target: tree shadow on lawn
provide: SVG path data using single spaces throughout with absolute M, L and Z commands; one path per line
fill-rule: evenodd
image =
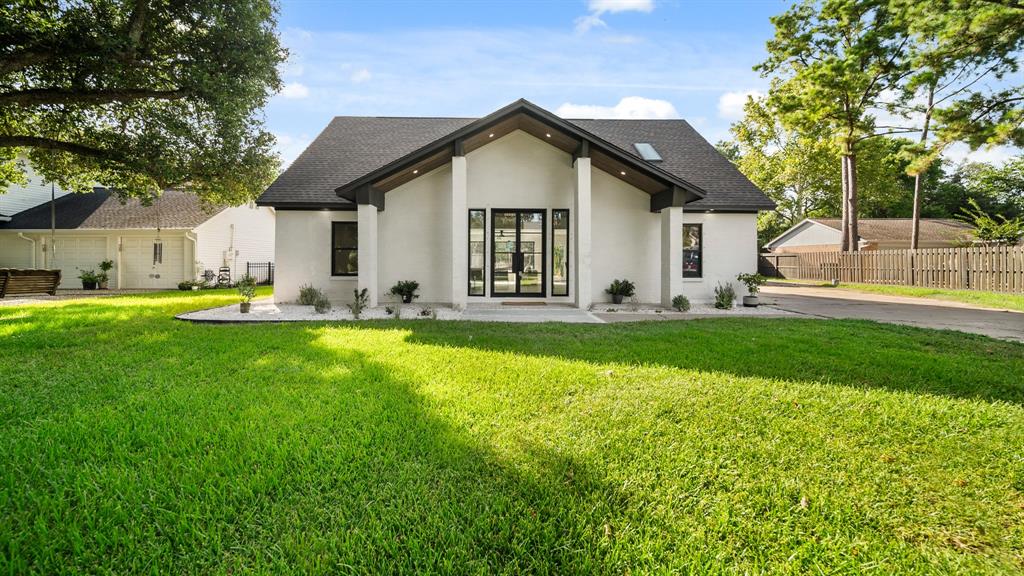
M 355 348 L 324 344 L 322 331 L 308 326 L 213 327 L 201 347 L 182 340 L 161 340 L 150 363 L 110 378 L 120 396 L 82 394 L 57 417 L 36 419 L 30 427 L 12 425 L 5 431 L 7 456 L 0 466 L 0 485 L 21 486 L 0 508 L 6 520 L 0 531 L 0 560 L 14 572 L 88 570 L 99 566 L 109 572 L 162 571 L 230 572 L 246 570 L 307 573 L 486 572 L 594 573 L 623 570 L 630 562 L 610 556 L 614 549 L 604 527 L 613 517 L 643 524 L 642 515 L 616 487 L 602 482 L 587 465 L 553 447 L 523 439 L 514 450 L 502 455 L 438 413 L 444 407 L 419 392 L 424 383 L 407 380 L 396 366 L 372 360 Z M 93 362 L 63 369 L 93 373 L 103 369 L 105 352 L 101 345 Z M 380 334 L 381 344 L 402 342 L 390 331 Z M 60 380 L 73 388 L 75 377 Z
M 909 531 L 931 538 L 964 512 L 901 510 L 898 503 L 922 496 L 867 447 L 829 460 L 829 438 L 871 443 L 864 431 L 821 431 L 810 415 L 794 416 L 785 401 L 786 418 L 803 418 L 780 438 L 801 438 L 799 460 L 782 445 L 762 442 L 765 402 L 714 421 L 692 417 L 668 395 L 644 397 L 640 388 L 617 387 L 609 406 L 591 413 L 590 401 L 606 387 L 591 377 L 610 363 L 641 364 L 808 381 L 831 374 L 802 347 L 829 338 L 849 356 L 882 341 L 886 349 L 910 348 L 914 358 L 889 378 L 907 377 L 923 357 L 960 371 L 990 343 L 992 355 L 1018 374 L 1021 354 L 999 342 L 889 329 L 869 323 L 837 323 L 841 333 L 815 333 L 772 321 L 587 326 L 442 323 L 425 321 L 233 326 L 203 326 L 170 320 L 164 311 L 145 308 L 132 318 L 91 319 L 82 331 L 54 316 L 30 317 L 17 353 L 52 359 L 33 347 L 54 338 L 66 344 L 96 335 L 96 340 L 47 365 L 46 378 L 26 379 L 15 393 L 33 397 L 15 405 L 0 422 L 0 486 L 19 487 L 0 499 L 0 563 L 15 572 L 104 569 L 113 572 L 158 571 L 603 573 L 677 568 L 681 571 L 808 571 L 820 565 L 851 569 L 870 559 L 934 569 L 920 548 L 901 539 Z M 837 466 L 860 460 L 855 488 L 828 492 Z M 765 367 L 763 345 L 777 337 L 790 362 Z M 900 388 L 871 371 L 863 385 L 927 391 L 935 383 L 924 374 L 912 388 Z M 587 373 L 580 405 L 567 404 L 576 384 L 559 381 L 569 373 Z M 456 346 L 525 356 L 459 358 Z M 805 489 L 822 512 L 793 512 Z M 631 396 L 655 415 L 637 426 Z M 485 368 L 525 375 L 486 381 Z M 953 510 L 960 501 L 936 492 L 934 500 Z M 853 542 L 868 541 L 874 548 L 851 556 Z M 472 362 L 507 360 L 508 366 L 474 366 Z M 625 419 L 605 428 L 593 421 L 609 417 Z M 554 358 L 594 364 L 583 370 Z M 877 449 L 899 449 L 889 437 Z
M 745 319 L 704 319 L 669 322 L 645 322 L 598 325 L 474 323 L 473 328 L 463 330 L 458 323 L 418 321 L 401 325 L 412 333 L 407 341 L 438 346 L 462 347 L 601 363 L 657 366 L 801 382 L 820 382 L 830 384 L 1024 404 L 1024 345 L 952 331 L 941 331 L 857 320 Z M 375 328 L 372 323 L 353 326 Z

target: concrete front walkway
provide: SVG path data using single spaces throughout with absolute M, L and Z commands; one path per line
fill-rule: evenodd
M 823 318 L 863 319 L 937 329 L 946 329 L 979 334 L 1002 339 L 1024 342 L 1024 313 L 978 308 L 964 303 L 866 293 L 832 288 L 765 286 L 762 290 L 762 301 L 773 304 L 780 309 Z

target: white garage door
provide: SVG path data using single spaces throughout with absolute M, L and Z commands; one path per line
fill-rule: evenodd
M 125 288 L 175 288 L 179 282 L 184 281 L 184 238 L 162 238 L 162 253 L 158 255 L 153 254 L 156 237 L 123 237 L 122 242 L 122 276 Z
M 107 237 L 56 237 L 54 245 L 55 249 L 49 267 L 62 270 L 62 279 L 59 288 L 82 288 L 81 282 L 78 277 L 79 273 L 84 270 L 100 271 L 99 264 L 107 258 Z

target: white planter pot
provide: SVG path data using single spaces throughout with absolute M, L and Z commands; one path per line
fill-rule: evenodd
M 746 295 L 748 296 L 743 296 L 742 301 L 744 307 L 757 307 L 759 304 L 759 300 L 758 296 L 754 295 Z

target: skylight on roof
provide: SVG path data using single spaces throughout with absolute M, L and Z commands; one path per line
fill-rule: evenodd
M 637 152 L 641 157 L 643 159 L 650 162 L 658 162 L 662 161 L 662 158 L 655 148 L 650 143 L 635 143 L 634 146 Z

